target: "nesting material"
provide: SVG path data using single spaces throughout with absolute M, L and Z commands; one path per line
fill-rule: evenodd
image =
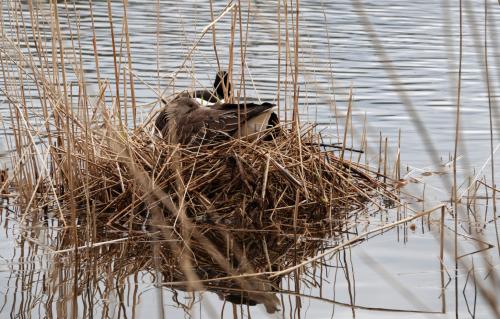
M 57 181 L 53 189 L 61 190 L 58 196 L 62 222 L 69 223 L 72 212 L 77 216 L 80 227 L 79 246 L 129 237 L 126 250 L 121 250 L 122 268 L 130 271 L 154 269 L 162 272 L 164 285 L 193 289 L 207 289 L 216 291 L 223 297 L 233 302 L 264 303 L 269 312 L 275 312 L 277 300 L 271 293 L 279 289 L 280 276 L 272 276 L 273 272 L 293 266 L 316 254 L 328 240 L 334 240 L 347 231 L 350 216 L 364 208 L 367 203 L 388 190 L 371 173 L 357 164 L 341 158 L 331 150 L 327 151 L 319 143 L 320 139 L 311 126 L 303 129 L 275 127 L 271 135 L 265 135 L 258 139 L 230 139 L 225 142 L 189 146 L 171 145 L 154 133 L 151 124 L 131 132 L 108 125 L 108 129 L 73 135 L 71 153 L 64 148 L 52 148 L 52 159 L 56 168 L 52 182 Z M 241 277 L 241 275 L 263 273 L 262 276 Z

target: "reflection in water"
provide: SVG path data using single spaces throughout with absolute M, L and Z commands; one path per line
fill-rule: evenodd
M 109 241 L 97 243 L 93 247 L 83 246 L 73 248 L 71 232 L 66 230 L 53 217 L 40 215 L 40 220 L 25 224 L 23 236 L 13 235 L 19 238 L 11 257 L 1 263 L 7 267 L 2 290 L 4 296 L 0 305 L 0 313 L 22 318 L 33 317 L 63 318 L 72 317 L 74 309 L 78 309 L 78 318 L 100 317 L 105 318 L 124 318 L 148 316 L 159 317 L 163 310 L 169 316 L 181 317 L 183 312 L 195 314 L 199 304 L 208 312 L 210 307 L 215 306 L 215 312 L 231 313 L 230 303 L 218 305 L 217 299 L 243 305 L 235 311 L 255 315 L 259 313 L 250 307 L 256 300 L 265 301 L 272 296 L 279 296 L 281 313 L 292 316 L 298 311 L 320 316 L 331 309 L 330 304 L 339 305 L 332 311 L 340 317 L 352 316 L 349 308 L 337 307 L 356 303 L 355 312 L 359 315 L 385 310 L 394 311 L 380 306 L 386 304 L 389 297 L 398 301 L 388 308 L 405 309 L 405 317 L 422 310 L 429 315 L 439 312 L 441 301 L 430 298 L 439 286 L 439 263 L 433 258 L 424 258 L 414 255 L 417 251 L 428 252 L 430 243 L 419 246 L 425 238 L 410 240 L 418 232 L 433 234 L 439 231 L 439 221 L 434 218 L 396 227 L 398 236 L 408 244 L 394 246 L 393 240 L 383 240 L 388 235 L 375 238 L 352 250 L 345 250 L 318 260 L 310 267 L 301 269 L 300 295 L 296 292 L 295 273 L 282 280 L 276 278 L 270 281 L 264 276 L 255 277 L 248 281 L 255 289 L 251 292 L 242 293 L 233 280 L 204 281 L 205 289 L 218 295 L 216 299 L 200 292 L 196 292 L 179 281 L 185 278 L 182 271 L 172 272 L 174 265 L 165 261 L 168 250 L 166 241 L 158 238 L 155 232 L 133 237 L 123 235 L 123 231 L 106 235 Z M 464 289 L 464 311 L 475 311 L 478 316 L 489 316 L 483 307 L 477 304 L 478 293 L 477 285 L 469 282 L 476 276 L 483 278 L 491 271 L 491 265 L 476 257 L 476 264 L 472 271 L 463 271 Z M 487 238 L 491 236 L 491 222 L 487 214 L 483 216 L 482 203 L 478 203 L 472 214 L 486 223 L 468 225 L 475 228 Z M 351 230 L 360 234 L 366 231 L 373 217 L 362 213 L 352 222 L 357 226 Z M 382 290 L 380 295 L 369 295 L 368 308 L 354 301 L 354 294 L 363 299 L 363 289 Z M 4 228 L 11 232 L 21 227 L 5 217 L 12 206 L 5 202 L 2 217 Z M 477 250 L 475 242 L 464 242 L 462 254 Z M 210 268 L 204 268 L 203 273 L 197 273 L 200 279 L 210 277 Z M 399 286 L 396 274 L 409 284 Z M 430 266 L 430 273 L 421 273 L 420 268 Z M 160 300 L 169 307 L 165 310 L 158 304 Z M 450 275 L 445 273 L 445 279 L 449 285 Z M 210 300 L 211 305 L 203 304 L 203 299 Z M 370 251 L 370 246 L 376 247 L 376 254 Z M 158 299 L 154 291 L 158 291 L 162 297 Z M 370 270 L 361 271 L 364 267 L 368 264 Z M 325 242 L 326 247 L 335 242 Z M 478 248 L 485 249 L 489 247 L 483 245 Z M 320 308 L 310 307 L 317 304 Z M 335 301 L 341 299 L 347 303 Z

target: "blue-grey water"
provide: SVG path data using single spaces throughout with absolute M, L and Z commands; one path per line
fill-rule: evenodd
M 300 46 L 298 53 L 301 121 L 315 123 L 333 142 L 343 135 L 350 91 L 353 95 L 354 146 L 358 146 L 366 119 L 370 147 L 368 155 L 370 162 L 377 165 L 379 133 L 388 138 L 389 154 L 395 154 L 401 133 L 401 161 L 407 175 L 421 180 L 427 184 L 411 184 L 407 190 L 427 199 L 420 209 L 451 198 L 442 179 L 451 179 L 451 166 L 441 166 L 449 161 L 454 151 L 459 60 L 459 1 L 340 1 L 301 0 L 299 16 Z M 217 68 L 210 31 L 204 35 L 194 51 L 190 51 L 210 21 L 210 1 L 135 1 L 129 0 L 127 13 L 137 102 L 142 115 L 148 115 L 159 92 L 167 94 L 192 86 L 210 86 Z M 435 224 L 431 229 L 417 221 L 415 232 L 409 229 L 406 242 L 393 230 L 355 247 L 348 252 L 355 282 L 355 304 L 364 307 L 423 310 L 437 312 L 441 311 L 438 232 Z M 487 49 L 490 88 L 489 101 L 485 69 L 484 1 L 464 1 L 463 24 L 463 54 L 460 105 L 461 127 L 458 169 L 460 193 L 466 192 L 464 182 L 468 176 L 486 176 L 490 183 L 490 129 L 489 102 L 493 108 L 493 146 L 496 150 L 499 140 L 500 118 L 497 99 L 500 91 L 500 4 L 488 0 Z M 277 21 L 278 4 L 274 1 L 242 1 L 243 35 L 246 39 L 245 89 L 248 96 L 280 104 L 282 118 L 290 118 L 290 112 L 284 112 L 292 106 L 291 83 L 286 92 L 282 82 L 279 98 L 277 93 L 278 73 L 285 79 L 286 59 L 285 20 Z M 1 218 L 5 227 L 0 236 L 0 318 L 43 316 L 43 307 L 18 313 L 21 290 L 18 283 L 20 256 L 19 242 L 21 230 L 5 209 Z M 91 14 L 88 1 L 74 1 L 65 6 L 63 1 L 58 4 L 62 32 L 67 35 L 79 25 L 83 63 L 89 90 L 97 91 Z M 93 8 L 101 78 L 114 82 L 114 66 L 107 1 L 94 1 Z M 161 297 L 148 276 L 140 279 L 140 297 L 135 318 L 158 318 L 160 298 L 167 318 L 184 318 L 185 311 L 174 306 L 168 290 Z M 492 313 L 480 295 L 474 307 L 474 285 L 463 271 L 460 276 L 460 318 L 493 318 Z M 446 289 L 447 314 L 421 314 L 359 309 L 354 310 L 356 318 L 454 318 L 454 287 L 451 281 Z M 302 301 L 301 318 L 346 318 L 354 316 L 351 308 L 305 297 Z M 31 22 L 28 1 L 2 1 L 2 37 L 13 37 L 14 9 L 19 7 L 30 28 Z M 326 276 L 322 296 L 349 304 L 348 286 L 343 273 L 335 276 L 333 271 Z M 230 13 L 216 23 L 218 56 L 222 67 L 227 69 L 231 36 Z M 10 166 L 9 152 L 13 147 L 7 142 L 12 134 L 9 125 L 10 111 L 4 96 L 0 94 L 0 110 L 3 120 L 2 164 Z M 209 307 L 219 316 L 222 304 L 214 294 L 204 292 L 192 312 L 194 318 L 211 318 Z M 123 1 L 112 1 L 114 30 L 117 43 L 122 43 Z M 486 242 L 496 245 L 490 206 L 485 231 Z M 241 74 L 240 31 L 235 36 L 235 74 Z M 487 251 L 494 272 L 498 276 L 498 247 Z M 39 13 L 43 21 L 51 21 L 50 4 L 41 2 Z M 481 279 L 487 277 L 487 270 L 478 255 L 475 271 Z M 266 317 L 265 308 L 258 306 L 251 309 L 252 318 Z M 291 316 L 289 296 L 284 296 L 286 311 L 275 316 L 287 318 Z M 462 253 L 468 253 L 475 249 L 468 239 L 462 238 Z M 444 177 L 422 176 L 422 172 L 437 170 L 448 172 Z M 216 17 L 228 3 L 214 0 L 214 10 Z M 448 254 L 445 267 L 451 277 L 453 270 L 452 255 Z M 232 308 L 225 306 L 224 318 L 232 317 Z M 304 293 L 318 294 L 318 289 L 304 287 Z M 370 224 L 377 225 L 386 220 L 377 216 Z M 42 31 L 50 32 L 50 24 L 41 24 Z M 48 265 L 36 262 L 34 266 L 45 269 Z M 35 47 L 23 46 L 25 52 L 33 51 Z M 451 241 L 453 233 L 448 229 L 446 238 Z M 39 288 L 40 295 L 31 298 L 43 298 L 43 289 Z M 35 276 L 32 281 L 40 283 L 42 279 Z M 248 11 L 248 34 L 245 29 Z M 439 220 L 439 215 L 431 215 L 434 220 Z M 67 36 L 65 45 L 72 45 Z M 500 158 L 495 152 L 494 159 L 498 162 Z M 63 14 L 67 9 L 69 20 Z

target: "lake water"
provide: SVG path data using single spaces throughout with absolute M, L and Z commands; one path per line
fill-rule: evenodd
M 370 162 L 376 164 L 380 133 L 389 140 L 390 154 L 395 154 L 400 131 L 402 166 L 408 169 L 407 175 L 420 179 L 427 184 L 411 184 L 407 190 L 421 196 L 425 193 L 425 208 L 450 198 L 446 180 L 451 181 L 451 165 L 445 166 L 454 150 L 459 41 L 459 1 L 340 1 L 301 0 L 300 5 L 300 39 L 299 60 L 300 112 L 302 121 L 318 123 L 318 128 L 334 141 L 338 140 L 337 127 L 343 132 L 350 88 L 353 94 L 354 145 L 360 142 L 365 116 L 368 128 Z M 155 90 L 168 94 L 194 85 L 210 87 L 217 68 L 210 31 L 203 37 L 192 55 L 187 55 L 211 20 L 209 1 L 160 1 L 128 1 L 128 22 L 137 102 L 143 115 L 149 114 L 156 97 Z M 394 230 L 372 239 L 348 251 L 355 284 L 355 305 L 393 309 L 416 309 L 437 312 L 441 311 L 438 232 L 435 225 L 429 229 L 418 221 L 415 231 L 408 230 L 406 241 Z M 484 1 L 464 1 L 464 20 L 461 108 L 461 141 L 458 161 L 460 192 L 465 192 L 467 176 L 491 176 L 488 160 L 490 153 L 489 109 L 484 58 Z M 265 101 L 279 102 L 282 118 L 291 116 L 284 110 L 292 105 L 293 97 L 282 87 L 279 100 L 277 96 L 278 72 L 285 79 L 285 21 L 278 22 L 276 1 L 257 0 L 242 3 L 244 29 L 249 9 L 245 75 L 247 95 Z M 25 309 L 18 317 L 38 316 L 44 310 L 23 308 L 19 303 L 23 295 L 18 278 L 24 274 L 18 267 L 24 260 L 18 247 L 21 230 L 11 219 L 9 210 L 3 210 L 2 217 L 5 231 L 0 234 L 0 318 L 16 317 L 16 310 Z M 79 20 L 83 63 L 90 90 L 96 90 L 96 73 L 92 42 L 92 23 L 88 1 L 74 1 L 66 8 L 63 2 L 58 4 L 62 32 L 67 35 L 72 25 L 73 33 Z M 500 118 L 497 99 L 500 91 L 500 4 L 488 0 L 488 60 L 494 124 L 493 146 L 499 143 Z M 93 8 L 101 77 L 114 81 L 114 69 L 107 1 L 93 1 Z M 159 298 L 163 298 L 166 318 L 184 318 L 185 312 L 172 304 L 170 291 L 160 292 L 146 276 L 140 282 L 141 297 L 136 309 L 138 318 L 160 316 Z M 344 318 L 353 316 L 352 308 L 303 297 L 301 318 Z M 454 287 L 451 281 L 447 289 L 447 314 L 418 314 L 356 309 L 356 318 L 454 318 Z M 231 29 L 229 13 L 217 23 L 217 49 L 222 68 L 228 68 Z M 336 282 L 323 285 L 322 296 L 349 304 L 348 284 L 343 273 L 336 278 L 332 272 L 324 279 Z M 12 36 L 12 11 L 19 5 L 29 29 L 31 25 L 27 0 L 2 2 L 3 34 Z M 460 273 L 460 318 L 471 317 L 475 288 L 467 279 L 467 273 Z M 219 315 L 221 304 L 216 295 L 204 292 L 201 304 L 194 307 L 193 318 L 210 318 L 210 306 Z M 122 41 L 123 2 L 114 0 L 111 7 L 116 41 Z M 490 207 L 480 202 L 487 224 L 484 233 L 487 241 L 496 244 Z M 2 132 L 6 137 L 2 148 L 4 165 L 10 165 L 8 139 L 12 134 L 7 123 Z M 493 318 L 483 298 L 478 296 L 476 318 Z M 498 250 L 496 246 L 486 253 L 498 277 Z M 235 74 L 241 74 L 238 30 L 236 35 Z M 0 95 L 0 111 L 5 121 L 10 117 L 8 102 Z M 50 5 L 42 1 L 39 12 L 45 21 L 50 21 Z M 479 277 L 487 276 L 482 257 L 475 255 Z M 264 307 L 258 306 L 251 309 L 252 318 L 265 317 Z M 475 247 L 466 239 L 461 239 L 463 253 L 472 252 Z M 216 16 L 226 7 L 225 1 L 214 1 L 214 12 Z M 374 218 L 372 226 L 395 219 L 390 215 Z M 453 272 L 452 255 L 448 255 L 446 264 L 449 274 Z M 42 259 L 24 266 L 46 268 Z M 445 176 L 421 176 L 436 170 L 445 171 Z M 281 24 L 281 66 L 278 66 L 280 27 Z M 285 308 L 289 310 L 293 302 L 285 295 Z M 232 317 L 231 307 L 225 306 L 225 318 Z M 318 290 L 304 288 L 306 293 L 318 294 Z M 291 313 L 283 312 L 275 316 L 288 318 Z M 49 31 L 51 26 L 41 24 L 42 30 Z M 452 240 L 452 231 L 447 231 L 448 240 Z M 500 156 L 496 153 L 494 157 L 498 164 Z M 69 11 L 69 20 L 63 13 Z

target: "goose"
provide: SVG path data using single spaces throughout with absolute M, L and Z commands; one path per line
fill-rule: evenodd
M 172 143 L 189 144 L 197 137 L 203 137 L 208 140 L 221 139 L 225 139 L 231 136 L 236 137 L 249 135 L 253 132 L 258 132 L 262 130 L 262 126 L 268 123 L 249 125 L 252 121 L 273 108 L 276 105 L 269 103 L 264 103 L 260 104 L 252 103 L 241 104 L 225 103 L 218 103 L 211 107 L 204 107 L 194 99 L 189 97 L 178 96 L 172 101 L 167 103 L 156 118 L 155 125 L 156 129 L 161 133 L 162 137 L 167 139 Z M 238 128 L 243 128 L 242 132 L 238 132 Z

